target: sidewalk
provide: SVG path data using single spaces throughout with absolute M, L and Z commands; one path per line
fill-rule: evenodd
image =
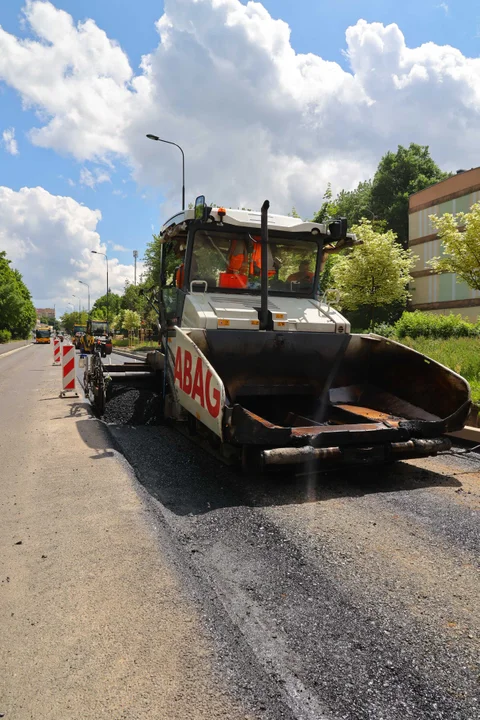
M 247 716 L 230 697 L 214 667 L 214 651 L 200 621 L 199 610 L 183 589 L 166 532 L 159 523 L 151 505 L 143 497 L 129 467 L 113 448 L 105 426 L 90 416 L 84 403 L 59 399 L 60 369 L 51 366 L 51 352 L 21 353 L 7 358 L 0 377 L 2 461 L 0 488 L 0 547 L 0 711 L 7 720 L 71 720 L 84 719 L 133 720 L 160 719 L 177 720 L 238 719 Z
M 4 343 L 0 344 L 0 355 L 15 349 L 22 346 L 32 344 L 32 339 L 22 340 L 12 341 L 8 343 Z

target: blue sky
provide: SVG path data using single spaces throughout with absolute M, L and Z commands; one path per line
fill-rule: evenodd
M 68 196 L 92 210 L 99 209 L 103 216 L 96 229 L 112 257 L 117 257 L 128 275 L 132 249 L 138 249 L 141 256 L 152 232 L 161 223 L 160 208 L 164 200 L 169 210 L 174 208 L 167 198 L 171 184 L 170 178 L 175 178 L 176 188 L 180 170 L 179 159 L 174 148 L 152 143 L 148 151 L 141 148 L 141 129 L 132 143 L 137 149 L 121 156 L 106 155 L 103 161 L 93 158 L 75 159 L 70 152 L 58 147 L 40 147 L 32 143 L 28 136 L 30 129 L 46 125 L 45 111 L 42 118 L 31 108 L 25 108 L 19 91 L 2 80 L 0 71 L 0 135 L 6 128 L 14 128 L 19 154 L 13 155 L 0 148 L 0 185 L 17 191 L 22 187 L 42 187 L 54 196 Z M 296 53 L 310 53 L 340 65 L 343 70 L 351 72 L 346 53 L 345 31 L 362 17 L 369 23 L 398 24 L 408 47 L 415 48 L 427 42 L 456 47 L 466 58 L 478 58 L 480 53 L 480 5 L 472 0 L 438 2 L 427 0 L 397 2 L 392 0 L 263 0 L 263 5 L 273 18 L 285 21 L 291 28 L 291 44 Z M 160 39 L 154 25 L 163 13 L 163 3 L 150 0 L 135 3 L 127 0 L 54 0 L 54 6 L 71 14 L 75 23 L 92 18 L 111 40 L 117 41 L 128 58 L 134 74 L 141 74 L 138 68 L 142 55 L 156 50 Z M 193 200 L 193 193 L 202 189 L 202 175 L 196 164 L 201 162 L 195 138 L 209 132 L 208 119 L 201 128 L 198 122 L 189 129 L 177 129 L 174 121 L 168 137 L 186 144 L 187 166 L 187 200 Z M 366 178 L 382 152 L 398 139 L 393 135 L 359 153 L 349 175 L 341 174 L 347 187 L 361 179 L 363 166 Z M 0 6 L 0 24 L 7 33 L 18 38 L 32 37 L 28 25 L 22 22 L 23 0 L 9 0 Z M 111 179 L 92 188 L 80 183 L 80 173 L 86 170 L 98 174 L 107 173 Z M 214 185 L 205 189 L 217 198 L 224 181 L 218 172 Z M 411 125 L 407 122 L 404 130 L 399 127 L 398 142 L 407 141 Z M 190 108 L 181 107 L 186 119 L 196 117 L 197 105 Z M 275 139 L 269 127 L 271 149 L 281 143 L 281 137 Z M 304 212 L 314 211 L 315 199 L 311 199 Z M 48 301 L 47 291 L 43 290 L 37 301 Z M 148 126 L 150 132 L 161 133 L 164 128 Z M 158 163 L 158 173 L 167 173 L 155 181 L 155 167 Z M 202 32 L 201 17 L 196 19 L 198 34 Z M 172 17 L 176 11 L 174 0 L 170 0 Z M 338 153 L 344 163 L 340 137 Z M 358 143 L 367 142 L 359 131 Z M 23 273 L 28 259 L 22 258 Z M 205 23 L 210 23 L 209 16 L 205 10 Z M 238 202 L 243 202 L 243 194 L 239 191 Z M 57 241 L 52 237 L 52 253 Z M 114 250 L 114 244 L 127 250 Z M 65 297 L 59 289 L 56 297 Z M 225 32 L 219 27 L 219 38 Z M 243 70 L 239 67 L 239 80 Z

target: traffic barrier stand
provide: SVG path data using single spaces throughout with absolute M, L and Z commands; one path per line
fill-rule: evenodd
M 53 366 L 60 366 L 61 364 L 60 340 L 56 337 L 55 336 L 53 343 Z
M 75 359 L 76 355 L 74 346 L 70 344 L 64 344 L 62 350 L 62 375 L 63 389 L 61 393 L 61 397 L 79 397 L 78 393 L 76 390 L 76 374 Z

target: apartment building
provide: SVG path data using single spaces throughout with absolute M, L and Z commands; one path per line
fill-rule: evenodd
M 409 246 L 419 258 L 413 272 L 414 282 L 411 288 L 413 309 L 445 314 L 453 312 L 475 322 L 480 315 L 480 291 L 472 290 L 464 281 L 458 282 L 455 273 L 434 273 L 427 264 L 428 259 L 441 255 L 441 244 L 429 220 L 431 214 L 441 215 L 447 213 L 468 212 L 473 204 L 480 201 L 480 166 L 467 171 L 459 170 L 456 175 L 412 195 L 409 200 Z

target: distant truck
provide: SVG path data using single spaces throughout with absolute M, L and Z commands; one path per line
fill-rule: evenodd
M 87 322 L 86 331 L 80 338 L 79 349 L 85 353 L 93 353 L 94 349 L 98 349 L 102 357 L 104 357 L 112 352 L 112 340 L 109 331 L 108 325 L 106 322 L 89 319 Z
M 82 336 L 86 333 L 87 327 L 86 325 L 82 325 L 74 325 L 72 333 L 72 338 L 75 348 L 79 351 L 82 347 Z
M 38 325 L 35 330 L 35 344 L 51 344 L 51 327 L 47 325 Z

